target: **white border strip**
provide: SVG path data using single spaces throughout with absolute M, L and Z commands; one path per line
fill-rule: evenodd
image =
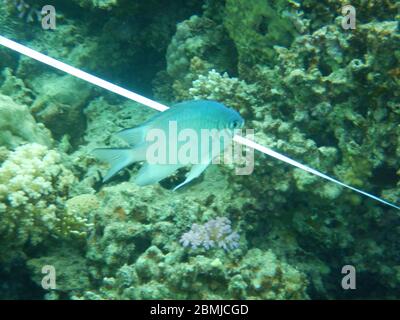
M 112 92 L 162 112 L 168 109 L 168 107 L 164 105 L 154 101 L 130 91 L 97 77 L 45 55 L 4 37 L 0 35 L 0 44 L 10 49 L 48 65 L 88 82 Z M 387 205 L 400 210 L 400 207 L 393 204 L 373 195 L 356 188 L 352 187 L 326 175 L 316 170 L 306 166 L 296 161 L 274 151 L 253 141 L 235 134 L 234 141 L 247 146 L 282 161 L 315 175 L 350 189 L 373 199 Z

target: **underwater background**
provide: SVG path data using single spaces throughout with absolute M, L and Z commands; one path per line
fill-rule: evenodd
M 181 172 L 153 186 L 138 187 L 132 181 L 140 166 L 135 164 L 106 184 L 100 182 L 108 167 L 89 155 L 94 148 L 122 144 L 112 135 L 120 130 L 138 125 L 157 112 L 146 107 L 98 88 L 4 48 L 0 48 L 0 299 L 351 299 L 400 299 L 400 217 L 398 211 L 257 152 L 254 171 L 250 176 L 238 176 L 228 165 L 210 166 L 199 179 L 175 192 L 171 190 L 183 177 Z M 0 0 L 0 34 L 126 88 L 168 105 L 189 99 L 213 99 L 236 109 L 246 119 L 246 128 L 253 128 L 258 142 L 351 185 L 398 204 L 400 192 L 400 3 L 394 0 L 350 0 L 357 13 L 356 29 L 343 30 L 341 8 L 350 1 L 338 0 L 170 0 L 84 0 L 58 1 Z M 57 29 L 43 30 L 39 21 L 41 7 L 47 4 L 53 4 L 57 11 Z M 357 273 L 357 290 L 344 290 L 341 285 L 344 265 L 353 265 Z M 56 290 L 43 290 L 42 285 L 42 268 L 47 265 L 54 266 L 57 275 Z M 215 240 L 216 246 L 185 246 L 190 240 L 207 232 Z M 218 241 L 234 241 L 226 249 L 218 247 Z

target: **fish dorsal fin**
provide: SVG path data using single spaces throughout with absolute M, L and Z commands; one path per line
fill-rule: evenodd
M 124 129 L 116 133 L 115 135 L 123 140 L 131 146 L 137 145 L 145 142 L 146 135 L 148 130 L 152 127 L 152 125 L 156 120 L 164 115 L 164 113 L 158 113 L 153 116 L 149 119 L 141 124 L 141 125 L 131 128 Z
M 115 135 L 123 140 L 131 146 L 133 146 L 141 143 L 144 142 L 147 129 L 147 126 L 139 126 L 132 128 L 124 129 L 116 133 Z

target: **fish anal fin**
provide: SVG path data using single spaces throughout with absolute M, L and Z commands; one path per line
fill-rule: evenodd
M 208 163 L 201 163 L 193 165 L 191 169 L 187 175 L 185 180 L 180 184 L 176 186 L 173 190 L 174 191 L 193 180 L 194 179 L 201 175 L 202 172 L 207 168 L 210 163 L 211 162 L 206 162 Z
M 167 177 L 171 175 L 177 170 L 183 166 L 182 164 L 153 164 L 145 163 L 140 170 L 136 178 L 135 183 L 140 186 L 150 185 L 158 182 Z

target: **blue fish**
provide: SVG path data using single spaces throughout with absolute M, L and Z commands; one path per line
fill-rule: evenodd
M 245 121 L 238 112 L 218 102 L 209 100 L 192 100 L 179 103 L 161 113 L 156 115 L 137 127 L 126 129 L 119 132 L 117 136 L 122 139 L 128 144 L 130 148 L 120 149 L 99 148 L 92 151 L 93 155 L 100 160 L 109 163 L 110 168 L 102 182 L 107 181 L 120 171 L 134 162 L 145 161 L 136 178 L 135 183 L 141 186 L 153 184 L 169 176 L 180 168 L 191 165 L 191 169 L 188 173 L 184 182 L 175 187 L 174 191 L 197 177 L 205 170 L 215 157 L 222 152 L 233 137 L 235 130 L 243 127 Z M 150 139 L 153 133 L 165 133 L 164 151 L 167 156 L 166 162 L 159 163 L 149 162 L 149 153 L 154 149 L 156 144 Z M 195 134 L 198 138 L 188 142 L 177 139 L 180 134 L 185 132 Z M 196 155 L 189 160 L 181 155 L 182 147 L 186 150 L 194 150 Z M 205 138 L 201 135 L 205 132 L 213 132 L 208 138 L 212 141 L 203 149 L 203 145 Z

